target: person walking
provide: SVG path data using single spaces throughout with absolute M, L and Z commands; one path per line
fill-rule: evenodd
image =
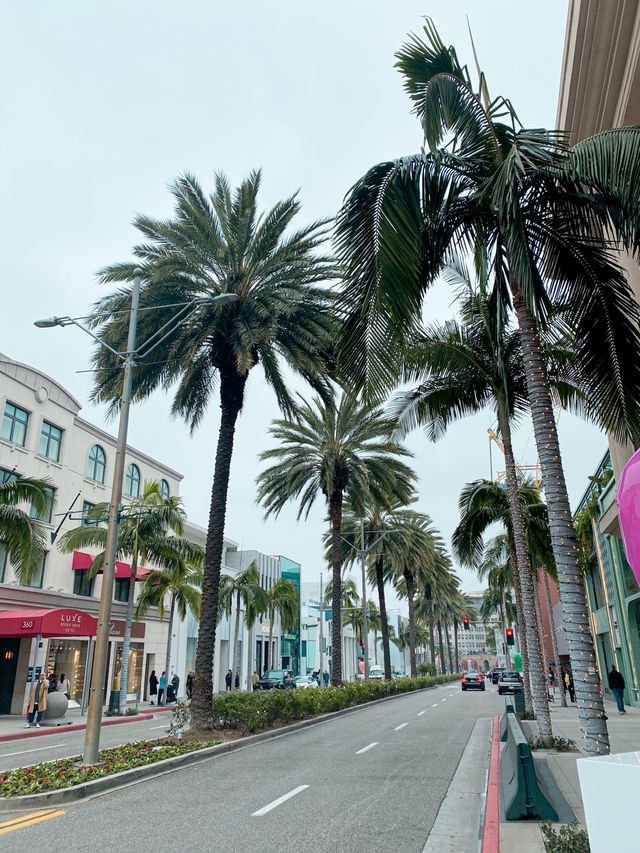
M 186 694 L 188 699 L 190 700 L 192 696 L 194 674 L 191 670 L 187 675 L 185 684 L 186 686 Z
M 239 673 L 236 673 L 235 676 L 235 688 L 236 690 L 239 689 L 240 685 Z
M 56 674 L 50 674 L 48 681 L 49 682 L 48 693 L 56 692 L 58 689 L 58 682 Z
M 174 673 L 171 680 L 171 685 L 173 697 L 173 701 L 177 702 L 180 680 L 177 674 L 178 673 Z
M 158 679 L 155 670 L 153 670 L 149 678 L 149 689 L 150 705 L 155 705 L 158 695 Z
M 233 670 L 229 669 L 225 676 L 225 687 L 226 691 L 231 691 L 232 681 L 232 671 Z
M 608 674 L 608 684 L 614 695 L 616 702 L 619 714 L 625 714 L 626 712 L 624 705 L 624 698 L 625 680 L 621 673 L 616 668 L 613 664 Z
M 49 683 L 45 676 L 43 671 L 41 670 L 39 677 L 32 689 L 27 708 L 28 720 L 25 727 L 28 728 L 32 726 L 35 719 L 35 726 L 39 728 L 43 713 L 46 709 L 47 701 L 47 694 Z
M 166 673 L 163 671 L 160 678 L 159 683 L 158 701 L 158 705 L 163 704 L 163 699 L 165 694 L 166 680 Z
M 574 682 L 572 672 L 568 671 L 565 675 L 565 680 L 567 688 L 569 692 L 571 702 L 574 703 L 576 702 Z
M 252 675 L 252 688 L 255 692 L 257 682 L 259 681 L 259 676 L 255 669 Z
M 61 673 L 60 678 L 57 685 L 57 691 L 64 693 L 68 700 L 70 697 L 70 682 L 66 677 L 64 673 Z

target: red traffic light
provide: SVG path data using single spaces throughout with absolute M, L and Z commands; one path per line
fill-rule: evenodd
M 514 632 L 512 628 L 506 628 L 505 631 L 505 635 L 507 644 L 511 646 L 514 645 Z
M 463 617 L 463 629 L 467 631 L 470 629 L 469 621 L 469 617 Z

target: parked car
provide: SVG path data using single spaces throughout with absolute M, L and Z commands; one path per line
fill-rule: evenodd
M 293 674 L 290 670 L 267 670 L 256 683 L 254 690 L 295 689 L 296 683 Z
M 498 684 L 501 674 L 505 671 L 505 667 L 495 667 L 491 672 L 491 678 L 492 684 Z
M 372 665 L 369 669 L 369 676 L 370 680 L 384 680 L 384 667 L 377 665 Z
M 520 673 L 516 671 L 504 671 L 501 675 L 498 684 L 498 691 L 499 695 L 519 692 L 523 691 L 522 679 Z
M 311 688 L 319 688 L 319 683 L 310 674 L 305 676 L 299 676 L 294 679 L 296 688 L 306 689 Z
M 461 688 L 463 692 L 467 690 L 477 689 L 478 690 L 485 691 L 486 687 L 481 673 L 473 671 L 464 673 L 461 680 Z

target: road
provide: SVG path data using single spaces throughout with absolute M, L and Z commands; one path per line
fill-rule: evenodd
M 349 851 L 421 853 L 476 720 L 499 713 L 503 704 L 494 691 L 461 693 L 457 683 L 397 698 L 254 746 L 74 805 L 9 826 L 6 833 L 1 827 L 3 851 L 19 851 L 44 845 L 48 850 L 99 850 L 108 853 L 149 845 L 174 850 L 276 853 L 345 853 Z

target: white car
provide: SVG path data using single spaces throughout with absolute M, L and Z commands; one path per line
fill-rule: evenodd
M 384 680 L 384 667 L 377 665 L 371 665 L 369 671 L 369 676 L 370 680 Z
M 308 676 L 299 676 L 295 678 L 295 685 L 296 689 L 302 688 L 303 689 L 314 688 L 318 688 L 319 686 L 318 682 L 312 677 L 307 675 Z

